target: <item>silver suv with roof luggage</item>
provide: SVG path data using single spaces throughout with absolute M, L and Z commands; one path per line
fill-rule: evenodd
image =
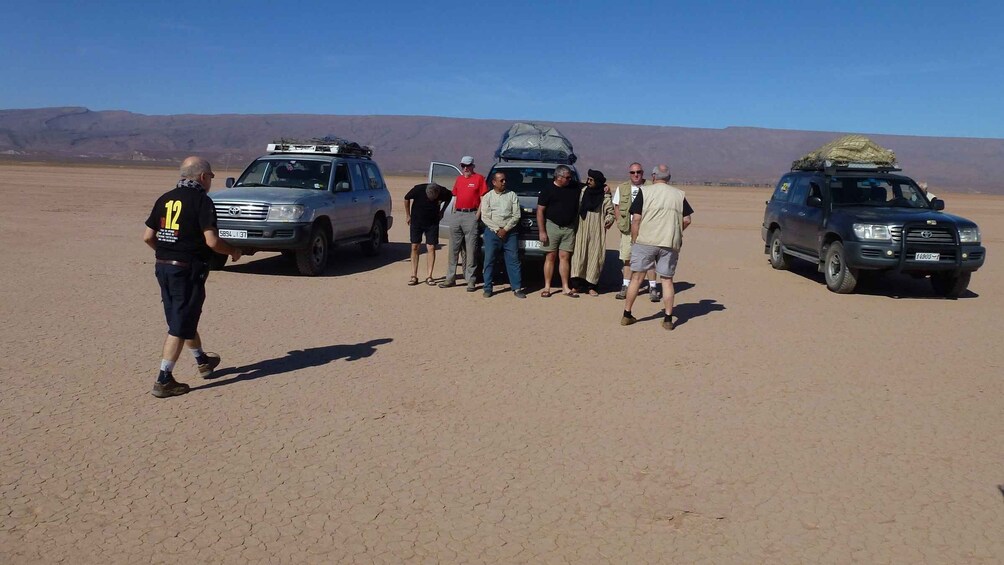
M 232 177 L 226 180 L 227 190 L 211 193 L 217 214 L 220 237 L 249 255 L 259 251 L 277 251 L 295 258 L 299 273 L 310 276 L 321 274 L 327 265 L 331 245 L 358 244 L 366 255 L 378 255 L 393 223 L 391 198 L 382 174 L 372 158 L 372 150 L 344 140 L 328 138 L 303 142 L 278 142 L 267 145 L 267 154 L 255 159 L 236 180 Z M 217 257 L 217 268 L 226 262 L 226 256 Z

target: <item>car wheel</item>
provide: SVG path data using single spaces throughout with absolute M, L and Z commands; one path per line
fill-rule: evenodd
M 848 267 L 845 258 L 845 253 L 841 242 L 835 241 L 829 245 L 825 256 L 824 267 L 824 276 L 828 289 L 834 292 L 842 294 L 852 293 L 857 283 L 857 270 Z
M 931 284 L 936 294 L 949 298 L 957 298 L 966 291 L 971 279 L 971 272 L 956 273 L 952 272 L 936 273 L 931 275 Z
M 327 231 L 319 226 L 315 226 L 312 231 L 309 239 L 309 243 L 307 247 L 296 252 L 296 262 L 298 270 L 302 275 L 315 276 L 321 274 L 324 270 L 327 264 L 329 252 L 329 237 Z
M 783 270 L 787 270 L 790 265 L 788 256 L 783 251 L 783 247 L 781 241 L 781 230 L 777 229 L 771 232 L 769 239 L 769 262 L 774 269 Z
M 384 227 L 383 223 L 379 218 L 375 218 L 367 240 L 360 244 L 363 253 L 368 256 L 375 256 L 379 254 L 384 240 Z

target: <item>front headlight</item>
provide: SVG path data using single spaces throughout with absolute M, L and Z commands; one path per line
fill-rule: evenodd
M 975 227 L 969 227 L 959 228 L 959 238 L 961 243 L 980 243 L 981 239 L 981 234 L 979 228 L 974 226 Z
M 305 211 L 304 206 L 298 205 L 282 204 L 284 205 L 274 205 L 270 206 L 266 220 L 276 222 L 291 222 L 299 220 Z
M 878 224 L 860 224 L 854 223 L 853 230 L 856 237 L 863 240 L 891 240 L 890 230 L 888 225 Z

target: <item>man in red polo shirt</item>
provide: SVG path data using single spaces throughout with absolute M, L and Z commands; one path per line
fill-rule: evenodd
M 464 156 L 460 163 L 462 174 L 456 178 L 453 188 L 454 199 L 453 201 L 454 213 L 451 219 L 448 269 L 444 281 L 439 284 L 440 288 L 454 287 L 460 246 L 465 243 L 465 261 L 464 276 L 467 282 L 467 292 L 475 292 L 475 278 L 477 243 L 481 197 L 489 191 L 484 176 L 474 172 L 474 161 L 472 156 Z

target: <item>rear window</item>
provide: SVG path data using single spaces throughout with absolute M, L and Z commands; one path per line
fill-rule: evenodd
M 520 196 L 538 196 L 542 189 L 553 184 L 554 174 L 553 168 L 527 166 L 529 167 L 502 167 L 492 170 L 486 179 L 490 186 L 491 176 L 496 172 L 501 172 L 505 174 L 508 188 Z M 578 180 L 577 172 L 573 169 L 573 177 Z

